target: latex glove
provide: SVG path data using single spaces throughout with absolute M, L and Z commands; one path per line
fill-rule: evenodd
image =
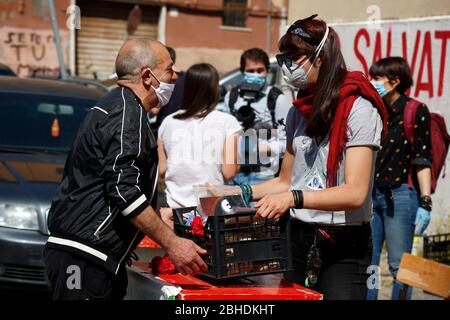
M 427 210 L 421 207 L 419 207 L 417 211 L 415 223 L 416 227 L 415 230 L 415 234 L 419 236 L 421 236 L 425 230 L 428 226 L 430 222 L 431 217 L 430 216 L 430 211 Z

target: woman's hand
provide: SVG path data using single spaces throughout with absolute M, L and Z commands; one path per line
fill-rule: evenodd
M 277 220 L 287 212 L 290 208 L 294 207 L 294 198 L 291 192 L 285 192 L 283 193 L 267 195 L 257 202 L 257 203 L 254 207 L 258 209 L 256 214 L 258 217 L 265 218 L 273 220 Z

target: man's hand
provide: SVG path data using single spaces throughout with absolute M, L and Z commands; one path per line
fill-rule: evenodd
M 200 256 L 206 254 L 207 251 L 198 246 L 193 242 L 184 238 L 176 237 L 171 242 L 169 246 L 167 247 L 166 252 L 176 267 L 179 272 L 184 275 L 189 274 L 194 274 L 202 272 L 207 272 L 208 268 L 207 266 Z
M 262 218 L 265 218 L 273 220 L 277 220 L 287 212 L 289 208 L 294 207 L 294 200 L 293 196 L 291 192 L 286 192 L 284 193 L 268 195 L 264 196 L 261 200 L 258 201 L 254 207 L 258 209 L 256 215 Z
M 151 238 L 163 248 L 172 261 L 179 272 L 183 274 L 197 273 L 202 271 L 206 272 L 208 270 L 205 263 L 200 256 L 206 254 L 206 250 L 202 249 L 193 242 L 176 236 L 173 231 L 164 223 L 150 205 L 145 210 L 138 215 L 132 217 L 130 221 L 140 230 Z

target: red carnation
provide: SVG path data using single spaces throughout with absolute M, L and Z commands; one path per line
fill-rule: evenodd
M 204 235 L 204 228 L 202 220 L 200 216 L 197 216 L 193 218 L 190 224 L 192 229 L 191 232 L 193 236 L 203 237 Z
M 156 275 L 167 275 L 174 274 L 176 269 L 174 264 L 172 262 L 168 256 L 160 257 L 161 256 L 157 256 L 152 259 L 151 263 L 152 267 L 152 272 Z

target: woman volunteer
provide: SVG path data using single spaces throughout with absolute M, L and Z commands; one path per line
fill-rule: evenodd
M 241 185 L 245 197 L 257 200 L 257 216 L 273 219 L 278 219 L 290 209 L 291 221 L 291 246 L 294 270 L 289 276 L 289 280 L 308 286 L 324 294 L 325 299 L 365 299 L 367 292 L 367 268 L 371 260 L 372 248 L 370 222 L 372 213 L 371 192 L 374 174 L 374 166 L 386 115 L 382 99 L 366 77 L 361 72 L 348 72 L 339 46 L 337 34 L 323 21 L 314 19 L 316 15 L 296 21 L 278 43 L 281 54 L 276 57 L 288 83 L 300 89 L 298 97 L 288 115 L 286 128 L 287 134 L 287 149 L 279 177 L 254 186 Z

